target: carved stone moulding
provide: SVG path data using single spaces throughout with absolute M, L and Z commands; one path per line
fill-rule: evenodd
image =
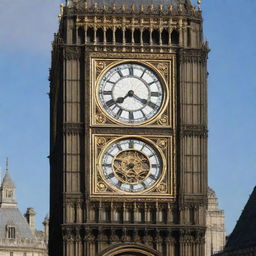
M 121 194 L 124 201 L 129 201 L 129 199 L 135 200 L 145 198 L 151 199 L 153 195 L 159 199 L 167 197 L 171 200 L 175 198 L 175 183 L 176 185 L 174 169 L 174 160 L 175 156 L 172 152 L 172 137 L 168 136 L 167 137 L 161 136 L 148 136 L 144 137 L 132 135 L 131 137 L 127 136 L 107 134 L 100 135 L 92 135 L 92 162 L 91 174 L 90 174 L 92 182 L 91 185 L 91 198 L 97 197 L 101 200 L 109 200 L 109 196 L 111 196 L 111 200 L 116 200 L 118 201 Z M 161 176 L 157 177 L 155 183 L 142 192 L 126 192 L 112 185 L 103 171 L 105 167 L 102 167 L 103 159 L 108 149 L 120 141 L 126 141 L 132 138 L 144 141 L 156 149 L 162 162 Z M 113 172 L 112 174 L 121 182 L 126 184 L 131 187 L 129 179 L 124 181 L 124 176 L 121 175 L 121 167 L 115 170 L 116 167 L 112 167 Z M 126 155 L 131 151 L 124 152 L 119 154 L 124 154 L 125 158 L 130 157 L 134 158 L 135 156 Z M 118 161 L 125 161 L 118 155 Z M 133 179 L 132 181 L 133 187 L 137 184 Z M 139 184 L 144 181 L 139 181 Z M 148 175 L 144 177 L 147 179 Z M 135 161 L 135 160 L 128 160 L 131 161 Z
M 164 91 L 164 98 L 160 109 L 154 117 L 138 124 L 136 122 L 136 126 L 146 127 L 167 128 L 175 127 L 175 87 L 176 80 L 175 71 L 175 55 L 170 54 L 168 60 L 164 54 L 155 56 L 154 54 L 120 53 L 99 53 L 97 58 L 97 53 L 93 52 L 88 60 L 92 63 L 91 79 L 90 83 L 92 99 L 92 104 L 91 125 L 97 127 L 126 127 L 135 126 L 132 124 L 124 123 L 115 119 L 106 112 L 99 99 L 98 90 L 99 85 L 104 74 L 117 65 L 132 63 L 142 65 L 154 71 L 160 80 Z M 159 60 L 162 55 L 164 58 Z
M 195 6 L 189 6 L 189 8 L 185 8 L 181 3 L 179 6 L 169 5 L 164 5 L 160 4 L 156 5 L 150 4 L 152 5 L 141 5 L 139 6 L 134 4 L 129 6 L 124 4 L 120 5 L 114 4 L 110 5 L 104 4 L 99 4 L 96 2 L 90 5 L 86 2 L 82 1 L 77 2 L 79 3 L 70 4 L 63 9 L 61 15 L 68 15 L 81 14 L 108 15 L 113 14 L 132 15 L 136 15 L 144 16 L 151 15 L 160 16 L 158 15 L 167 16 L 186 16 L 193 17 L 199 19 L 203 18 L 202 17 L 200 8 L 197 10 Z

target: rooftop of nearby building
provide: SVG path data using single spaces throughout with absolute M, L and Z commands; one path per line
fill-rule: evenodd
M 255 187 L 247 203 L 244 208 L 242 213 L 233 231 L 229 237 L 228 240 L 227 244 L 225 248 L 225 251 L 234 250 L 251 247 L 256 245 L 256 231 L 255 233 L 256 227 L 256 187 Z

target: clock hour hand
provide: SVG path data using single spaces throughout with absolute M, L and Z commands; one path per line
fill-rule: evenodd
M 128 97 L 133 97 L 134 95 L 134 91 L 130 90 L 130 92 L 129 90 L 125 97 L 121 97 L 117 98 L 116 103 L 120 103 L 120 104 L 124 102 L 124 100 Z

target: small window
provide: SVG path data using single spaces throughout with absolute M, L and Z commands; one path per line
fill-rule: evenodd
M 24 254 L 23 252 L 23 256 L 27 256 L 27 255 L 26 251 Z
M 13 193 L 12 190 L 6 190 L 6 198 L 12 198 L 13 197 Z
M 9 227 L 11 226 L 7 227 L 7 238 L 11 239 L 15 239 L 16 235 L 16 232 L 15 227 Z
M 14 256 L 14 253 L 12 252 L 10 252 L 10 256 Z

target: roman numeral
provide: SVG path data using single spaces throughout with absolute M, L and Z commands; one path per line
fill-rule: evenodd
M 148 83 L 149 86 L 155 83 L 157 81 L 153 81 L 153 82 Z
M 119 109 L 116 115 L 114 116 L 117 118 L 119 118 L 121 116 L 123 109 Z
M 106 164 L 106 163 L 101 166 L 105 167 L 112 167 L 112 164 Z
M 122 151 L 122 148 L 120 144 L 117 144 L 117 147 L 119 151 Z
M 134 142 L 135 141 L 131 140 L 129 142 L 129 148 L 133 148 L 134 146 Z
M 149 106 L 153 109 L 157 108 L 158 107 L 155 103 L 151 102 L 148 102 L 148 106 Z
M 142 78 L 144 75 L 146 71 L 146 69 L 145 69 L 142 74 L 140 78 Z
M 112 99 L 108 101 L 107 100 L 106 104 L 109 108 L 110 107 L 115 104 L 115 101 Z
M 145 190 L 147 187 L 145 183 L 144 182 L 141 183 L 143 186 Z
M 123 75 L 121 71 L 122 70 L 117 70 L 118 73 L 120 77 L 123 77 Z
M 111 179 L 115 176 L 114 173 L 111 173 L 105 178 L 110 179 Z
M 155 176 L 151 174 L 149 177 L 154 180 L 156 180 L 156 177 Z
M 159 164 L 152 164 L 151 167 L 154 168 L 158 168 L 159 166 Z
M 154 97 L 159 97 L 161 94 L 162 93 L 156 92 L 151 92 L 151 96 Z
M 129 119 L 132 123 L 134 119 L 134 115 L 133 112 L 130 111 L 129 114 Z
M 142 111 L 144 110 L 140 110 L 140 111 L 145 119 L 146 119 L 146 116 L 144 112 Z
M 134 185 L 130 185 L 130 190 L 132 193 L 134 189 Z
M 130 77 L 131 76 L 135 75 L 134 74 L 133 67 L 130 67 L 129 70 Z
M 116 83 L 109 80 L 106 82 L 113 84 L 114 84 Z
M 103 95 L 112 95 L 112 91 L 103 91 Z
M 115 185 L 119 188 L 120 188 L 122 184 L 119 180 L 118 183 Z

